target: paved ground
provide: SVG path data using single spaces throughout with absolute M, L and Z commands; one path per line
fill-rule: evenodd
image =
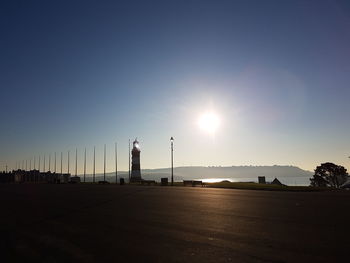
M 346 192 L 300 193 L 198 188 L 100 185 L 0 185 L 1 210 L 0 219 L 0 262 L 22 261 L 45 262 L 117 262 L 133 261 L 172 262 L 317 262 L 339 262 L 348 254 L 350 247 L 350 193 Z

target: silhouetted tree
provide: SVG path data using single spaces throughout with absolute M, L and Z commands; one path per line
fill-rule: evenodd
M 331 163 L 324 163 L 319 166 L 317 166 L 315 170 L 315 175 L 314 173 L 313 178 L 310 179 L 311 183 L 311 186 L 320 187 L 331 187 L 338 188 L 347 180 L 347 176 L 348 176 L 346 168 L 342 166 Z

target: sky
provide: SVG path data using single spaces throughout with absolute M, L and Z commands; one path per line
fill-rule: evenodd
M 92 150 L 96 145 L 97 171 L 103 171 L 103 144 L 107 146 L 107 171 L 114 171 L 114 142 L 118 144 L 118 170 L 128 170 L 128 139 L 139 139 L 141 150 L 141 168 L 170 167 L 170 136 L 174 137 L 174 166 L 282 165 L 295 165 L 307 170 L 312 170 L 321 163 L 329 161 L 350 168 L 349 118 L 350 114 L 350 4 L 346 1 L 219 1 L 179 1 L 0 1 L 0 84 L 1 92 L 0 115 L 0 171 L 7 165 L 12 169 L 19 162 L 45 156 L 63 153 L 66 170 L 67 151 L 71 152 L 71 167 L 74 167 L 74 152 L 77 147 L 79 172 L 82 172 L 83 152 L 87 147 L 88 173 L 92 168 Z M 208 112 L 215 115 L 218 125 L 213 133 L 200 128 L 197 121 Z

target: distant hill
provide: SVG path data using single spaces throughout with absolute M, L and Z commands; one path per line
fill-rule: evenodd
M 266 176 L 267 179 L 272 178 L 294 178 L 296 181 L 299 178 L 308 178 L 312 177 L 313 173 L 309 171 L 303 170 L 295 166 L 283 166 L 276 165 L 272 166 L 229 166 L 223 167 L 219 166 L 211 167 L 196 166 L 178 167 L 174 168 L 174 180 L 193 179 L 224 178 L 234 178 L 238 180 L 245 181 L 257 180 L 258 176 Z M 160 181 L 161 177 L 168 177 L 170 180 L 171 168 L 160 168 L 158 169 L 145 169 L 141 171 L 143 179 L 150 179 Z M 111 182 L 115 181 L 115 173 L 109 173 L 105 175 Z M 118 172 L 118 177 L 128 178 L 128 172 L 122 171 Z M 101 180 L 101 173 L 96 175 L 97 180 Z M 91 175 L 87 176 L 90 182 Z

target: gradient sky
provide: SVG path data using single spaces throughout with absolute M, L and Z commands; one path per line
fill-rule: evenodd
M 141 168 L 170 167 L 170 136 L 175 137 L 175 166 L 190 165 L 296 165 L 304 169 L 312 170 L 322 162 L 330 161 L 350 168 L 350 120 L 350 8 L 349 1 L 203 1 L 164 1 L 0 1 L 0 82 L 1 92 L 0 115 L 0 171 L 7 164 L 14 169 L 16 161 L 28 160 L 34 156 L 50 154 L 71 151 L 72 165 L 75 148 L 79 150 L 79 164 L 82 164 L 82 150 L 87 147 L 90 161 L 93 145 L 97 146 L 98 160 L 98 171 L 102 171 L 102 144 L 107 143 L 108 157 L 108 171 L 113 171 L 114 141 L 118 142 L 120 171 L 128 168 L 128 139 L 138 137 L 141 148 Z M 206 111 L 215 111 L 222 122 L 215 135 L 209 135 L 198 128 L 197 119 Z

